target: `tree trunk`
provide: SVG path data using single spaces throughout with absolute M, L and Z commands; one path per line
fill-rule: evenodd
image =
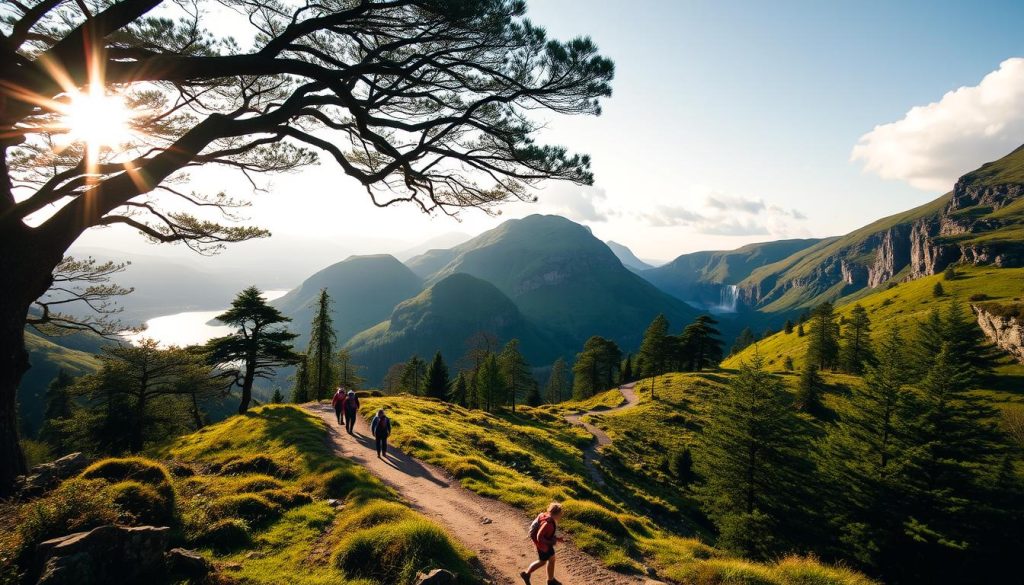
M 256 361 L 255 357 L 250 357 L 245 364 L 246 370 L 241 389 L 241 399 L 238 411 L 239 414 L 246 414 L 252 399 L 252 388 L 254 384 L 256 367 Z

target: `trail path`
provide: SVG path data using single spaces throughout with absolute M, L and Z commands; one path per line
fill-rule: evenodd
M 595 437 L 596 442 L 584 449 L 584 463 L 591 480 L 603 487 L 607 484 L 596 462 L 600 455 L 599 448 L 611 444 L 612 440 L 603 430 L 592 424 L 583 420 L 585 416 L 593 414 L 609 414 L 635 407 L 639 402 L 639 398 L 635 391 L 635 382 L 618 387 L 627 402 L 615 408 L 593 410 L 567 415 L 566 420 L 572 424 L 582 426 Z
M 466 547 L 476 553 L 489 581 L 497 585 L 522 585 L 519 572 L 537 557 L 526 535 L 532 516 L 507 504 L 486 498 L 467 490 L 443 470 L 411 457 L 390 446 L 387 459 L 377 459 L 368 423 L 360 417 L 357 423 L 354 436 L 349 436 L 337 422 L 330 404 L 310 404 L 305 407 L 328 422 L 330 441 L 336 453 L 362 465 L 399 493 L 413 508 L 438 522 Z M 606 568 L 597 560 L 567 543 L 560 546 L 557 558 L 557 576 L 564 585 L 651 585 L 658 583 L 642 577 L 622 575 Z M 542 569 L 533 575 L 533 583 L 544 585 L 546 577 Z

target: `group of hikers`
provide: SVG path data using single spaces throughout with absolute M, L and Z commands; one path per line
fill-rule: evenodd
M 548 507 L 546 511 L 539 514 L 531 524 L 529 530 L 529 536 L 537 551 L 537 560 L 531 563 L 520 575 L 526 585 L 531 585 L 531 575 L 546 565 L 547 585 L 562 585 L 555 577 L 556 544 L 565 540 L 557 534 L 557 523 L 562 515 L 562 505 L 554 501 Z M 352 390 L 347 390 L 339 387 L 332 400 L 332 405 L 335 411 L 338 424 L 343 424 L 350 435 L 354 435 L 354 428 L 359 412 L 360 403 L 358 395 Z M 375 440 L 378 459 L 387 457 L 387 442 L 392 430 L 391 422 L 383 409 L 379 409 L 370 423 L 371 433 Z
M 360 400 L 358 396 L 353 390 L 349 390 L 339 387 L 332 399 L 332 405 L 335 411 L 338 424 L 344 425 L 348 434 L 353 435 L 356 420 L 359 415 Z M 375 440 L 377 455 L 379 459 L 387 456 L 387 442 L 392 430 L 391 421 L 386 415 L 384 409 L 379 409 L 371 422 L 371 433 Z

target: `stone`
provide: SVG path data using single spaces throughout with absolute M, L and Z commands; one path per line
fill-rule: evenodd
M 173 574 L 190 578 L 191 579 L 200 579 L 208 575 L 212 569 L 210 562 L 204 557 L 197 552 L 182 548 L 173 548 L 166 555 L 166 561 L 169 571 Z
M 54 461 L 38 465 L 32 468 L 29 473 L 18 480 L 18 492 L 21 497 L 30 497 L 38 495 L 54 487 L 61 481 L 79 473 L 91 463 L 93 460 L 78 451 L 60 458 Z
M 976 316 L 979 327 L 989 340 L 1008 353 L 1019 363 L 1024 363 L 1024 320 L 1014 316 L 1005 316 L 996 314 L 986 309 L 984 304 L 980 305 L 972 305 L 971 307 Z
M 41 575 L 37 585 L 97 585 L 109 583 L 130 582 L 146 576 L 165 572 L 164 555 L 168 545 L 170 528 L 149 526 L 133 527 L 105 525 L 86 532 L 81 532 L 45 541 L 37 546 L 37 557 Z
M 417 577 L 416 585 L 454 585 L 456 582 L 456 576 L 451 572 L 444 569 L 435 569 L 427 573 L 419 573 Z
M 493 521 L 489 518 L 485 517 L 481 519 L 481 524 L 486 525 L 488 525 L 492 523 Z

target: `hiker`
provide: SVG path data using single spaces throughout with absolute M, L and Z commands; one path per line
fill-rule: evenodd
M 380 409 L 372 420 L 371 425 L 371 432 L 375 439 L 378 458 L 386 457 L 387 453 L 387 441 L 391 431 L 391 421 L 385 414 L 384 410 Z
M 352 436 L 354 428 L 358 411 L 360 405 L 359 398 L 353 390 L 349 390 L 343 402 L 343 410 L 345 421 L 346 430 Z
M 557 522 L 562 516 L 562 504 L 553 501 L 548 507 L 546 512 L 540 513 L 530 526 L 529 536 L 537 550 L 538 560 L 533 562 L 526 570 L 519 574 L 526 585 L 531 585 L 531 574 L 547 564 L 547 585 L 562 585 L 554 576 L 556 556 L 555 543 L 564 542 L 563 538 L 557 535 Z
M 332 399 L 332 405 L 335 411 L 338 424 L 342 425 L 342 413 L 345 396 L 341 387 L 338 387 Z

